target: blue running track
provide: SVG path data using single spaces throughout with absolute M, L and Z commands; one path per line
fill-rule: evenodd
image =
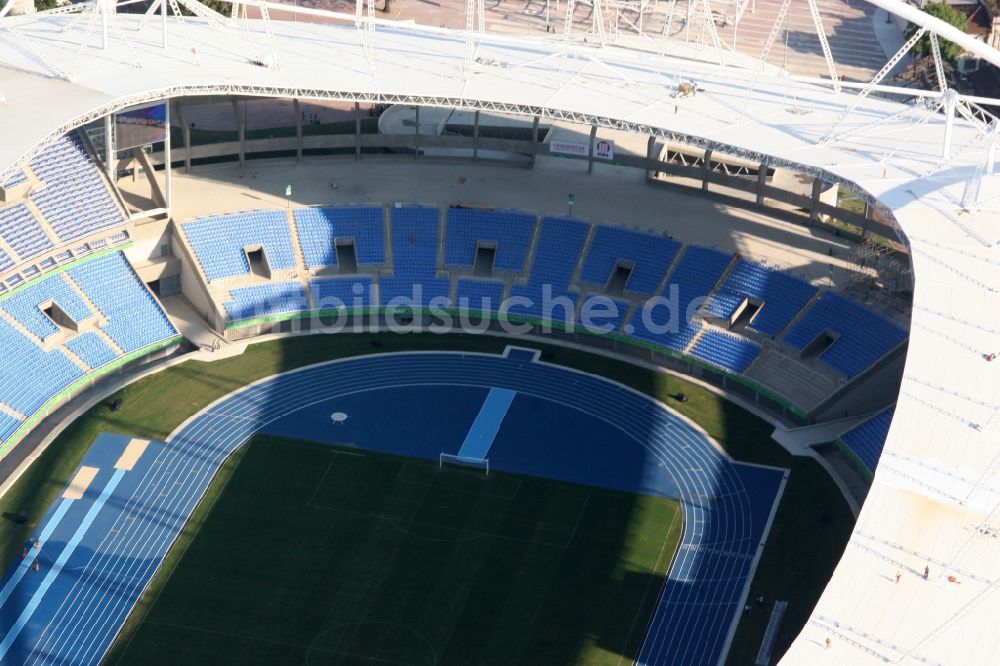
M 257 431 L 327 442 L 353 442 L 356 446 L 437 460 L 440 453 L 490 459 L 491 468 L 681 499 L 685 521 L 682 543 L 649 624 L 638 660 L 639 664 L 716 665 L 730 638 L 785 479 L 786 471 L 732 462 L 689 422 L 635 391 L 595 376 L 539 362 L 535 351 L 510 348 L 505 356 L 452 353 L 398 353 L 354 358 L 318 365 L 263 380 L 222 399 L 182 425 L 167 443 L 151 442 L 130 471 L 114 469 L 130 437 L 102 434 L 81 463 L 98 470 L 81 498 L 56 501 L 40 526 L 41 549 L 11 566 L 0 589 L 0 649 L 3 664 L 98 664 L 225 459 Z M 32 571 L 37 557 L 42 571 Z

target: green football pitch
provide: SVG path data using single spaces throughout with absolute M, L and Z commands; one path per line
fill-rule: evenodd
M 113 664 L 303 664 L 316 665 L 629 664 L 634 659 L 683 530 L 679 502 L 529 477 L 448 466 L 432 462 L 259 435 L 227 461 L 187 529 L 187 547 L 173 550 L 106 662 Z

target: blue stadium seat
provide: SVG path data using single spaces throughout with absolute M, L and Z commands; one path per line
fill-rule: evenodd
M 232 299 L 223 304 L 232 321 L 237 321 L 282 313 L 306 311 L 309 307 L 307 298 L 301 283 L 293 281 L 236 288 L 231 290 Z
M 618 331 L 629 311 L 630 305 L 628 301 L 610 298 L 605 295 L 595 294 L 588 294 L 581 307 L 580 312 L 579 322 L 585 325 L 585 330 L 594 333 L 609 333 Z
M 650 303 L 645 318 L 642 309 L 637 309 L 630 322 L 634 328 L 634 337 L 661 345 L 679 351 L 684 351 L 688 345 L 702 327 L 700 323 L 693 321 L 693 315 L 714 287 L 731 261 L 732 256 L 713 249 L 695 246 L 688 246 L 670 277 L 662 295 L 666 300 L 665 304 Z
M 459 310 L 495 313 L 499 311 L 502 301 L 503 283 L 497 280 L 459 278 L 457 285 L 457 301 L 455 305 Z
M 95 315 L 66 281 L 62 275 L 58 274 L 43 279 L 3 300 L 0 307 L 17 320 L 30 331 L 43 340 L 59 332 L 59 328 L 43 313 L 39 306 L 52 300 L 77 323 Z
M 760 352 L 760 348 L 757 344 L 734 335 L 712 330 L 707 330 L 690 351 L 693 356 L 735 373 L 743 373 Z
M 331 310 L 345 308 L 349 309 L 374 307 L 377 305 L 373 293 L 373 279 L 369 276 L 352 276 L 346 277 L 317 278 L 310 281 L 310 287 L 316 310 Z
M 513 285 L 511 297 L 530 299 L 531 305 L 511 305 L 509 315 L 557 321 L 567 323 L 573 320 L 574 314 L 571 305 L 575 307 L 577 295 L 567 291 L 589 231 L 589 224 L 566 218 L 544 217 L 542 223 L 528 283 L 524 285 Z M 556 307 L 547 312 L 544 304 L 546 289 L 550 290 L 551 299 L 565 299 L 566 307 Z
M 873 473 L 881 456 L 895 410 L 895 404 L 887 409 L 875 415 L 842 435 L 840 439 L 864 464 Z
M 4 351 L 4 363 L 0 364 L 0 401 L 22 414 L 31 415 L 57 394 L 83 375 L 83 371 L 77 366 L 59 349 L 46 352 L 41 346 L 17 330 L 4 319 L 0 319 L 0 346 Z
M 108 321 L 107 325 L 102 329 L 126 354 L 173 337 L 178 334 L 158 303 L 139 278 L 121 252 L 116 252 L 87 261 L 67 272 Z
M 359 266 L 379 266 L 385 264 L 385 250 L 383 212 L 381 208 L 366 206 L 333 206 L 329 207 L 295 209 L 294 214 L 299 238 L 307 268 L 311 269 L 319 267 L 337 265 L 337 259 L 334 244 L 336 239 L 353 239 Z
M 89 331 L 68 341 L 65 346 L 79 357 L 93 369 L 98 368 L 116 359 L 118 354 L 95 332 Z
M 740 259 L 737 265 L 708 307 L 710 313 L 721 318 L 730 318 L 745 298 L 761 300 L 763 304 L 750 323 L 749 328 L 770 336 L 778 335 L 817 292 L 816 288 L 802 280 L 745 259 Z
M 250 268 L 244 248 L 259 245 L 264 248 L 271 270 L 295 269 L 296 259 L 286 212 L 281 210 L 262 210 L 215 216 L 194 220 L 181 226 L 205 271 L 208 281 L 249 274 Z
M 3 183 L 3 188 L 10 188 L 23 183 L 27 181 L 27 175 L 25 171 L 20 169 L 9 178 L 7 182 Z
M 597 228 L 581 272 L 581 282 L 602 286 L 606 285 L 618 261 L 629 261 L 635 264 L 625 289 L 638 294 L 651 295 L 655 292 L 681 246 L 679 242 L 660 236 L 619 228 L 601 225 Z
M 857 303 L 850 301 L 835 293 L 826 292 L 783 339 L 795 349 L 802 350 L 826 330 L 839 336 L 828 349 L 819 356 L 820 360 L 850 378 L 862 372 L 906 339 L 906 332 L 891 322 Z
M 126 220 L 123 212 L 114 200 L 103 180 L 101 173 L 76 134 L 71 134 L 61 138 L 31 161 L 31 168 L 42 182 L 43 188 L 31 194 L 31 200 L 39 209 L 45 220 L 63 241 L 82 237 L 103 229 L 125 224 Z
M 12 416 L 4 412 L 0 412 L 0 442 L 6 441 L 11 436 L 23 422 L 23 421 Z
M 412 206 L 392 208 L 393 276 L 398 277 L 434 277 L 436 273 L 439 233 L 438 227 L 440 211 L 435 208 Z
M 53 247 L 53 243 L 45 233 L 30 210 L 25 204 L 22 203 L 0 209 L 0 236 L 18 255 L 21 260 L 27 260 Z M 5 268 L 13 265 L 13 261 L 4 254 Z
M 428 307 L 432 299 L 447 300 L 450 292 L 450 280 L 436 277 L 439 234 L 439 223 L 440 211 L 435 208 L 416 206 L 405 206 L 392 208 L 392 228 L 393 276 L 380 279 L 380 302 L 384 307 L 392 301 L 404 307 Z
M 447 223 L 445 261 L 446 266 L 473 267 L 476 249 L 480 241 L 496 244 L 495 269 L 518 272 L 523 271 L 535 227 L 536 219 L 534 215 L 514 211 L 461 208 L 450 208 L 447 212 Z

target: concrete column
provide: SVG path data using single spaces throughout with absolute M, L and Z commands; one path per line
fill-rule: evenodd
M 759 164 L 759 170 L 757 180 L 755 206 L 759 208 L 763 206 L 765 196 L 766 178 L 767 178 L 768 166 L 764 161 Z
M 232 99 L 232 104 L 238 132 L 238 136 L 239 150 L 238 154 L 239 160 L 239 164 L 242 168 L 245 164 L 245 124 L 243 116 L 240 112 L 240 107 L 239 102 L 236 98 Z
M 104 153 L 103 157 L 106 175 L 112 182 L 116 182 L 116 178 L 114 161 L 114 123 L 113 114 L 110 113 L 104 117 L 104 130 L 105 134 Z
M 479 141 L 479 131 L 480 111 L 476 109 L 474 116 L 474 139 L 473 160 L 476 161 L 478 160 Z
M 356 101 L 354 105 L 355 119 L 355 136 L 356 140 L 355 151 L 355 158 L 358 162 L 361 158 L 361 125 L 360 104 Z
M 419 155 L 420 127 L 420 119 L 419 104 L 413 108 L 415 108 L 415 132 L 414 159 L 417 160 Z
M 815 178 L 812 184 L 810 207 L 810 223 L 815 222 L 818 218 L 817 209 L 824 183 L 821 179 Z
M 592 125 L 590 133 L 590 138 L 588 148 L 588 174 L 592 173 L 594 162 L 594 144 L 597 129 L 596 125 Z
M 702 178 L 702 191 L 707 192 L 709 188 L 709 181 L 711 170 L 711 159 L 713 152 L 711 149 L 706 149 L 703 157 Z
M 647 162 L 646 169 L 646 179 L 648 180 L 655 177 L 657 170 L 654 165 L 654 154 L 656 143 L 656 136 L 651 136 L 647 139 L 646 162 Z
M 538 147 L 539 127 L 539 116 L 533 116 L 532 135 L 532 169 L 537 161 L 537 156 L 539 151 Z
M 303 136 L 302 113 L 299 101 L 296 97 L 293 101 L 293 110 L 295 119 L 296 137 L 296 156 L 297 162 L 301 162 L 303 153 Z
M 165 185 L 164 192 L 165 206 L 167 210 L 167 217 L 171 217 L 172 205 L 172 172 L 171 143 L 172 135 L 170 117 L 170 104 L 168 101 L 165 106 L 165 126 L 166 132 L 164 144 L 164 163 Z
M 179 101 L 175 101 L 173 105 L 177 119 L 182 131 L 182 139 L 185 152 L 184 156 L 185 166 L 185 173 L 190 173 L 191 169 L 191 134 L 189 125 L 186 122 L 183 115 L 182 108 Z

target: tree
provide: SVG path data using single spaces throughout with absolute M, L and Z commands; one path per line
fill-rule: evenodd
M 55 8 L 57 5 L 57 0 L 35 0 L 34 4 L 36 11 L 43 11 L 49 9 Z
M 964 32 L 967 24 L 967 16 L 963 13 L 945 2 L 927 4 L 923 9 L 926 14 L 938 18 Z M 955 43 L 938 38 L 942 58 L 954 64 L 964 50 Z M 932 56 L 932 51 L 929 34 L 925 34 L 914 46 L 913 51 L 916 55 L 923 57 Z M 909 23 L 903 35 L 908 39 L 916 33 L 919 28 L 916 24 Z

